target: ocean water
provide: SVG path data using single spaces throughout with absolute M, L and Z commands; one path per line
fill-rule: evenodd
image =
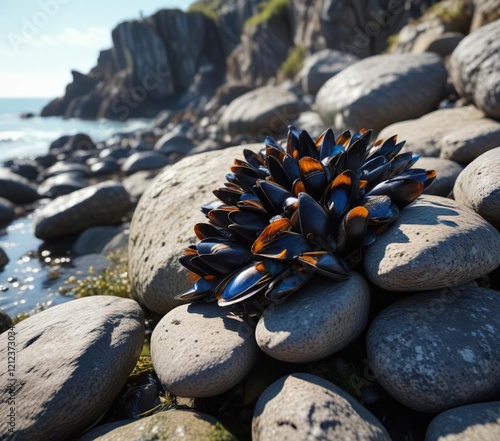
M 56 252 L 49 255 L 40 253 L 40 247 L 46 249 L 42 241 L 33 236 L 32 223 L 33 213 L 25 217 L 19 218 L 6 227 L 0 229 L 0 246 L 7 254 L 10 260 L 0 273 L 0 307 L 12 316 L 26 312 L 32 313 L 69 300 L 71 298 L 58 294 L 58 287 L 62 285 L 73 270 L 64 263 L 65 258 Z M 76 119 L 65 120 L 58 117 L 20 119 L 21 112 L 32 112 L 38 114 L 49 99 L 12 99 L 0 98 L 0 163 L 4 160 L 46 154 L 51 142 L 60 136 L 81 132 L 89 134 L 95 142 L 104 140 L 118 132 L 127 132 L 146 127 L 151 123 L 147 120 L 131 120 L 124 122 L 106 121 L 84 121 Z M 56 259 L 62 260 L 56 271 L 52 265 Z
M 119 132 L 128 132 L 147 127 L 150 122 L 145 120 L 112 121 L 108 120 L 88 121 L 76 119 L 64 119 L 60 117 L 55 117 L 20 119 L 21 112 L 32 112 L 38 115 L 45 104 L 49 102 L 51 98 L 0 98 L 0 162 L 7 159 L 46 154 L 50 143 L 62 135 L 69 135 L 81 132 L 86 133 L 96 142 L 102 141 Z

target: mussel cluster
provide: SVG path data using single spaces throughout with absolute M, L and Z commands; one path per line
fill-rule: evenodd
M 186 249 L 179 262 L 199 278 L 190 290 L 176 297 L 182 300 L 217 300 L 220 306 L 236 305 L 242 310 L 251 310 L 250 305 L 261 305 L 283 299 L 299 289 L 316 273 L 336 279 L 344 279 L 360 260 L 362 247 L 369 245 L 398 217 L 399 211 L 416 199 L 435 178 L 435 171 L 411 168 L 420 157 L 411 153 L 400 153 L 404 142 L 397 142 L 397 136 L 370 143 L 371 130 L 362 129 L 352 135 L 347 130 L 337 138 L 329 128 L 314 142 L 307 132 L 289 127 L 285 149 L 268 136 L 263 150 L 257 153 L 247 149 L 243 151 L 245 160 L 236 159 L 223 187 L 213 191 L 218 200 L 200 208 L 210 222 L 195 224 L 194 231 L 200 242 Z

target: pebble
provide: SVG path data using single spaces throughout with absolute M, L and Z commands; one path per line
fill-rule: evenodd
M 317 276 L 282 304 L 274 304 L 267 308 L 257 324 L 256 333 L 256 339 L 259 346 L 263 351 L 272 357 L 286 362 L 305 363 L 325 358 L 345 347 L 361 333 L 367 324 L 370 301 L 370 294 L 368 285 L 361 275 L 356 272 L 352 272 L 346 281 L 337 281 L 324 277 Z

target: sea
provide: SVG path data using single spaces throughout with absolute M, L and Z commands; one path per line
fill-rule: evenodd
M 42 256 L 39 252 L 43 243 L 32 234 L 32 214 L 17 219 L 4 229 L 0 228 L 0 246 L 7 254 L 10 260 L 0 273 L 0 307 L 13 317 L 25 313 L 33 313 L 71 299 L 59 294 L 59 287 L 69 275 L 73 273 L 71 266 L 64 257 L 46 253 Z M 38 116 L 44 106 L 49 102 L 51 98 L 0 98 L 0 165 L 5 160 L 46 154 L 52 141 L 63 135 L 69 135 L 81 132 L 86 133 L 96 142 L 105 140 L 116 133 L 129 132 L 150 126 L 150 120 L 128 120 L 124 122 L 107 120 L 87 121 L 75 119 L 65 119 L 58 117 L 36 117 L 23 119 L 19 115 L 24 112 L 31 112 Z M 61 265 L 54 271 L 53 259 L 59 259 Z
M 20 114 L 24 112 L 31 112 L 38 116 L 42 109 L 51 99 L 47 98 L 0 98 L 0 162 L 8 159 L 47 154 L 50 143 L 62 135 L 69 135 L 77 133 L 87 133 L 95 142 L 102 141 L 119 132 L 129 132 L 146 127 L 150 124 L 149 120 L 138 119 L 123 121 L 113 121 L 104 119 L 93 121 L 74 119 L 64 119 L 60 117 L 36 117 L 24 119 L 20 118 Z

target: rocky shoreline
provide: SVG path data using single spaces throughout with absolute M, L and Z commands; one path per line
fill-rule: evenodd
M 74 439 L 107 441 L 125 439 L 289 440 L 351 439 L 374 440 L 497 440 L 500 436 L 500 121 L 500 21 L 493 1 L 440 2 L 424 13 L 406 9 L 356 53 L 348 53 L 340 43 L 361 42 L 354 23 L 339 21 L 333 2 L 325 14 L 292 2 L 267 2 L 280 7 L 264 18 L 258 2 L 217 2 L 218 21 L 201 12 L 161 11 L 145 20 L 123 23 L 113 31 L 114 49 L 102 52 L 97 65 L 88 75 L 76 74 L 64 97 L 51 102 L 42 114 L 84 118 L 119 117 L 110 111 L 114 100 L 131 94 L 157 64 L 170 69 L 168 78 L 136 106 L 124 105 L 128 115 L 155 116 L 150 129 L 116 135 L 97 144 L 85 133 L 55 139 L 44 156 L 6 160 L 0 170 L 0 225 L 31 213 L 33 234 L 44 242 L 32 259 L 58 255 L 83 258 L 84 267 L 96 266 L 83 281 L 73 275 L 60 291 L 78 298 L 15 321 L 1 310 L 1 359 L 10 361 L 1 372 L 0 436 L 15 440 Z M 199 207 L 214 200 L 213 190 L 222 186 L 235 159 L 264 148 L 264 135 L 282 140 L 290 123 L 316 137 L 330 126 L 338 137 L 345 129 L 373 128 L 377 140 L 395 136 L 407 142 L 400 152 L 421 155 L 416 167 L 437 171 L 437 178 L 374 243 L 364 247 L 362 260 L 346 280 L 340 281 L 317 275 L 287 300 L 251 315 L 237 314 L 215 302 L 181 302 L 175 298 L 194 283 L 178 260 L 197 238 L 192 226 L 207 220 Z M 305 55 L 298 70 L 287 80 L 278 72 L 290 54 L 303 43 Z M 170 37 L 183 38 L 195 27 L 197 34 L 183 53 Z M 113 266 L 99 273 L 100 262 L 112 251 L 121 253 Z M 17 257 L 0 248 L 0 269 Z M 365 31 L 373 16 L 356 16 Z M 380 1 L 375 11 L 390 13 L 389 3 Z M 265 42 L 275 38 L 283 44 L 266 50 Z M 397 32 L 386 54 L 387 37 Z M 157 114 L 168 100 L 172 107 Z

